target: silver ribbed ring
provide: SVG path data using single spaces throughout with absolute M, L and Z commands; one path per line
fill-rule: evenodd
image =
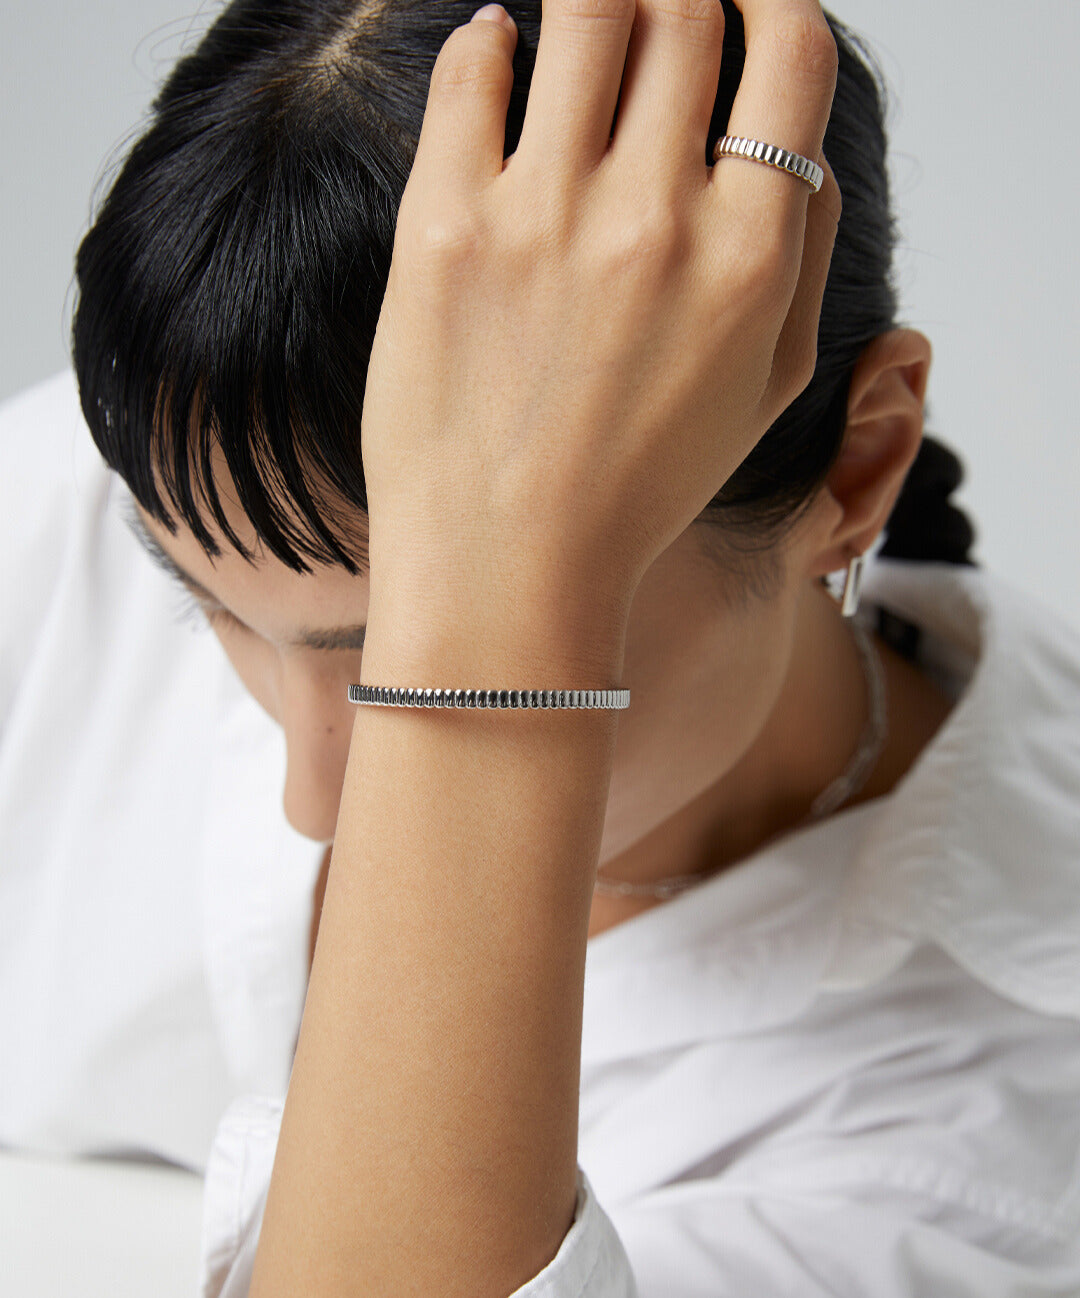
M 785 150 L 777 146 L 744 137 L 733 137 L 725 135 L 717 142 L 713 152 L 714 163 L 722 156 L 733 156 L 763 163 L 785 171 L 807 182 L 815 193 L 819 190 L 824 178 L 823 169 L 816 163 L 803 155 Z
M 351 703 L 390 706 L 481 708 L 584 708 L 621 710 L 629 707 L 630 693 L 629 689 L 593 690 L 481 690 L 386 687 L 358 684 L 348 684 L 348 698 Z

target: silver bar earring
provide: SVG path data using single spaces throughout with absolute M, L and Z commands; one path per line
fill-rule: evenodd
M 852 617 L 857 610 L 861 593 L 862 581 L 865 564 L 865 554 L 859 554 L 850 560 L 844 582 L 841 604 L 841 613 L 843 617 Z

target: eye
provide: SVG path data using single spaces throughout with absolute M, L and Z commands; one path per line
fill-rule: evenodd
M 246 629 L 242 623 L 226 610 L 221 608 L 202 610 L 207 621 L 217 627 L 225 626 L 233 629 L 242 630 Z
M 209 617 L 207 612 L 199 602 L 185 588 L 181 586 L 174 620 L 178 623 L 190 625 L 192 629 L 197 631 L 206 630 L 209 625 Z
M 239 627 L 243 625 L 226 610 L 222 608 L 207 609 L 199 600 L 192 595 L 182 583 L 176 582 L 180 589 L 180 596 L 175 618 L 178 623 L 190 625 L 194 631 L 205 631 L 211 624 L 218 625 L 224 624 L 233 627 Z

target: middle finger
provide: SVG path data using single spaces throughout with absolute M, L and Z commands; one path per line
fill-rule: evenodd
M 567 179 L 593 169 L 608 148 L 635 5 L 634 0 L 544 0 L 542 21 L 524 121 L 514 157 L 547 177 L 555 173 Z
M 630 37 L 613 147 L 613 151 L 647 156 L 652 174 L 660 170 L 681 175 L 692 164 L 705 179 L 707 138 L 717 93 L 725 25 L 721 0 L 638 0 L 638 10 Z

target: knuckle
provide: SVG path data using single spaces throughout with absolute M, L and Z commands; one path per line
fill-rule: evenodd
M 779 56 L 785 68 L 817 84 L 830 85 L 836 81 L 838 54 L 836 43 L 828 24 L 822 15 L 802 6 L 792 6 L 784 9 L 775 17 L 772 36 Z
M 777 328 L 782 321 L 789 304 L 791 296 L 786 283 L 778 277 L 765 274 L 757 274 L 736 282 L 739 292 L 739 299 L 748 311 L 756 315 L 763 327 L 771 322 Z
M 678 25 L 683 37 L 695 40 L 699 44 L 710 45 L 719 44 L 724 38 L 724 10 L 717 0 L 680 0 L 680 3 L 671 3 L 666 5 L 667 11 Z
M 724 11 L 718 0 L 654 0 L 645 8 L 649 17 L 681 29 L 682 34 L 692 39 L 695 35 L 706 40 L 722 37 L 724 29 Z
M 570 215 L 566 208 L 546 194 L 541 192 L 531 202 L 526 194 L 521 194 L 509 210 L 509 219 L 503 224 L 502 237 L 512 256 L 538 261 L 554 256 L 570 243 L 572 230 Z
M 460 89 L 501 88 L 512 71 L 501 29 L 492 23 L 476 23 L 455 29 L 442 46 L 432 71 L 431 84 L 436 93 L 453 93 Z
M 725 19 L 722 5 L 715 0 L 693 0 L 684 6 L 684 16 L 693 22 L 705 36 L 722 38 L 725 30 Z
M 766 275 L 756 275 L 742 281 L 740 288 L 740 298 L 748 309 L 759 314 L 762 320 L 779 320 L 788 301 L 788 296 L 779 280 Z
M 790 251 L 778 228 L 768 224 L 760 225 L 743 224 L 737 236 L 732 239 L 731 254 L 734 262 L 736 278 L 745 291 L 766 303 L 787 293 L 790 271 Z
M 631 271 L 651 277 L 662 277 L 686 255 L 689 237 L 686 219 L 676 203 L 665 200 L 662 196 L 649 195 L 650 200 L 627 206 L 621 217 L 609 227 L 607 255 L 610 266 L 617 274 Z
M 460 264 L 470 262 L 484 243 L 482 223 L 477 213 L 463 202 L 455 205 L 445 204 L 439 212 L 425 213 L 423 217 L 413 228 L 410 241 L 413 252 L 420 262 L 429 265 L 434 262 Z
M 806 338 L 795 359 L 792 376 L 792 401 L 805 391 L 812 381 L 816 372 L 817 364 L 817 344 L 816 331 Z
M 634 16 L 636 9 L 635 0 L 561 0 L 557 3 L 544 4 L 545 11 L 550 8 L 557 13 L 559 22 L 571 27 L 606 22 L 628 27 Z
M 773 356 L 765 396 L 765 402 L 769 411 L 770 423 L 774 422 L 793 406 L 809 385 L 813 375 L 813 367 L 807 368 L 806 358 L 801 345 L 796 349 L 788 339 L 781 337 Z

